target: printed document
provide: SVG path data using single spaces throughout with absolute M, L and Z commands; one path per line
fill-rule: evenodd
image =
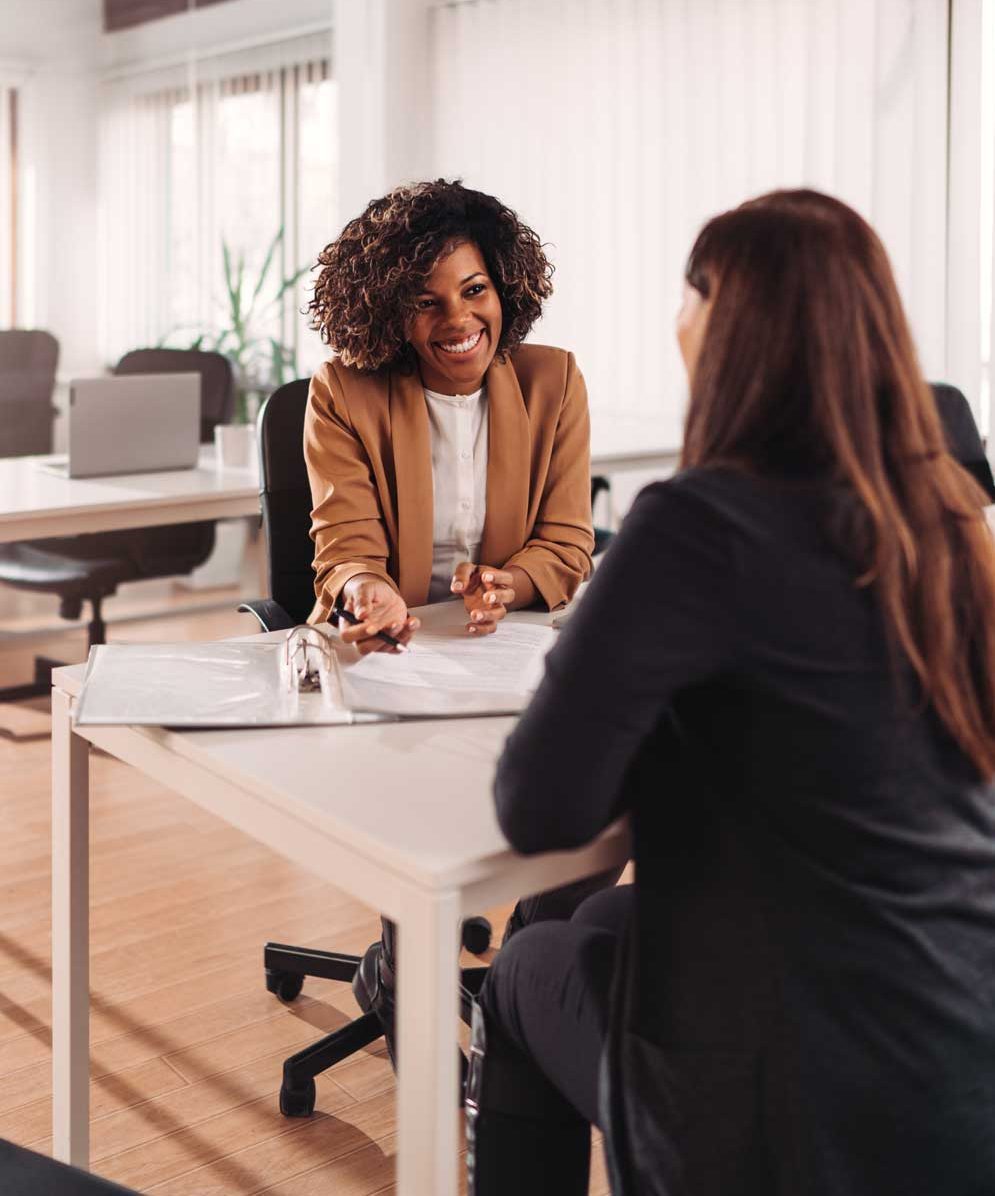
M 412 640 L 406 653 L 398 655 L 377 652 L 353 661 L 337 656 L 343 703 L 348 709 L 406 716 L 442 716 L 516 713 L 523 709 L 541 679 L 545 655 L 555 640 L 555 633 L 548 626 L 503 622 L 494 634 L 477 638 L 468 635 L 462 626 L 418 632 Z

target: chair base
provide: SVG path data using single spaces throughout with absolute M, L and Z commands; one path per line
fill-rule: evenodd
M 49 695 L 51 690 L 51 674 L 53 669 L 63 667 L 67 662 L 37 655 L 34 659 L 34 681 L 16 686 L 0 688 L 0 702 L 16 702 Z M 102 604 L 105 594 L 87 595 L 92 607 L 92 617 L 87 626 L 87 658 L 91 647 L 106 643 L 106 625 L 102 613 Z M 60 605 L 60 617 L 71 620 L 79 617 L 84 599 L 80 597 L 62 598 Z
M 370 1011 L 285 1060 L 279 1102 L 280 1112 L 286 1117 L 306 1117 L 313 1114 L 316 1102 L 315 1077 L 376 1041 L 383 1033 L 377 1015 Z M 304 977 L 311 976 L 351 983 L 361 957 L 269 942 L 264 946 L 264 965 L 267 990 L 286 1001 L 294 1000 L 301 993 Z M 479 990 L 487 971 L 486 967 L 462 969 L 460 987 L 460 1017 L 466 1024 L 470 1023 L 473 999 Z M 467 921 L 486 922 L 485 918 Z
M 383 1035 L 382 1027 L 376 1014 L 370 1011 L 285 1060 L 283 1067 L 283 1079 L 280 1092 L 280 1112 L 289 1117 L 305 1117 L 313 1114 L 316 1101 L 314 1077 L 370 1045 Z
M 65 666 L 66 662 L 43 656 L 35 656 L 34 661 L 34 680 L 19 685 L 0 688 L 0 703 L 23 701 L 33 698 L 49 696 L 51 689 L 51 674 L 54 669 Z

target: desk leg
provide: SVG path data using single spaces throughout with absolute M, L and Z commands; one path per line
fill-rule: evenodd
M 89 743 L 73 733 L 69 697 L 57 688 L 52 690 L 52 1039 L 53 1077 L 53 1154 L 56 1159 L 87 1169 L 89 1165 Z
M 460 904 L 456 893 L 426 894 L 411 897 L 399 926 L 398 963 L 398 1047 L 399 1051 L 397 1196 L 457 1196 L 458 1100 L 457 1052 L 459 933 Z

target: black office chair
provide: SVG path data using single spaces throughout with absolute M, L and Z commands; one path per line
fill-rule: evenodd
M 307 378 L 281 385 L 269 398 L 257 417 L 261 486 L 260 497 L 265 537 L 270 598 L 240 605 L 239 610 L 253 614 L 264 631 L 284 630 L 306 621 L 314 603 L 313 544 L 310 537 L 311 494 L 303 457 L 303 431 L 308 391 Z M 375 1041 L 382 1033 L 378 1018 L 370 1011 L 285 1061 L 279 1101 L 283 1115 L 301 1117 L 313 1114 L 316 1097 L 314 1077 Z M 264 964 L 267 990 L 287 1002 L 300 995 L 305 977 L 311 976 L 351 983 L 361 957 L 269 942 L 264 946 Z M 490 946 L 491 926 L 485 918 L 469 918 L 462 923 L 462 944 L 474 954 L 482 954 Z M 464 969 L 461 987 L 461 1015 L 469 1022 L 472 996 L 478 989 L 486 968 Z
M 972 475 L 988 496 L 990 502 L 995 502 L 995 482 L 982 440 L 968 402 L 962 392 L 949 384 L 931 383 L 931 387 L 944 428 L 949 451 L 968 472 Z
M 58 340 L 48 332 L 41 330 L 11 329 L 0 331 L 0 457 L 51 453 L 53 423 L 57 410 L 52 401 L 55 384 L 59 349 Z
M 90 603 L 91 617 L 87 627 L 88 647 L 105 642 L 106 626 L 102 616 L 102 603 L 124 582 L 188 574 L 207 559 L 215 544 L 215 522 L 210 521 L 167 526 L 156 526 L 0 545 L 0 582 L 22 590 L 56 594 L 60 599 L 60 617 L 71 620 L 79 618 L 84 602 Z M 127 353 L 116 366 L 114 374 L 196 372 L 201 374 L 201 441 L 211 441 L 215 425 L 229 419 L 235 404 L 234 378 L 230 362 L 220 353 L 182 350 L 146 349 Z M 7 701 L 47 692 L 53 660 L 36 658 L 34 683 L 2 692 Z
M 135 1192 L 91 1173 L 67 1165 L 4 1140 L 0 1140 L 0 1192 L 5 1196 L 138 1196 Z
M 597 556 L 604 552 L 614 537 L 615 533 L 609 529 L 601 528 L 595 525 L 593 528 L 594 540 L 593 556 Z M 594 511 L 597 498 L 602 493 L 609 493 L 611 489 L 610 479 L 606 476 L 600 475 L 593 475 L 591 481 L 591 494 L 592 516 Z

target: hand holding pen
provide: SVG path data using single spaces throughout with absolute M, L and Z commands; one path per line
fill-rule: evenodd
M 350 579 L 343 588 L 341 610 L 332 611 L 331 620 L 339 623 L 342 642 L 354 644 L 361 654 L 377 651 L 387 651 L 396 654 L 403 652 L 420 623 L 416 617 L 409 617 L 406 605 L 396 590 L 379 576 L 372 574 L 359 574 Z

